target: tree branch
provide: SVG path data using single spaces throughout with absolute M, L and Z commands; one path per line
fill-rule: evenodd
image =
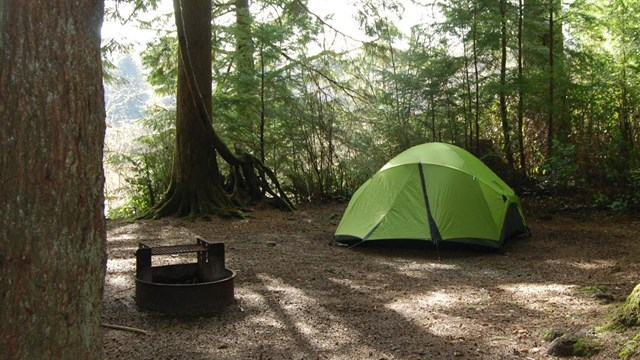
M 354 100 L 358 99 L 366 102 L 366 97 L 360 94 L 356 91 L 340 83 L 334 79 L 325 74 L 321 71 L 309 65 L 302 61 L 293 58 L 281 50 L 280 54 L 288 60 L 292 62 L 298 63 L 305 68 L 319 75 L 326 80 L 340 89 L 344 92 L 350 97 Z

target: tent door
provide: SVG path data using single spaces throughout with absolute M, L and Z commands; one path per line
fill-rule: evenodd
M 433 217 L 430 208 L 425 178 L 422 163 L 418 161 L 418 165 L 421 182 L 422 190 L 424 198 L 427 218 L 429 226 L 430 234 L 433 243 L 437 245 L 442 239 L 441 235 Z

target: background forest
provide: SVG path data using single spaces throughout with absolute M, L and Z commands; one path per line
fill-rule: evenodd
M 229 147 L 249 152 L 274 171 L 288 195 L 299 202 L 347 198 L 391 157 L 412 146 L 432 140 L 456 144 L 476 154 L 517 190 L 548 194 L 569 190 L 598 205 L 626 211 L 640 207 L 640 165 L 639 161 L 640 107 L 639 77 L 640 39 L 640 2 L 627 0 L 445 0 L 441 1 L 355 0 L 347 4 L 359 29 L 348 33 L 332 17 L 316 14 L 306 0 L 238 0 L 227 2 L 214 1 L 212 19 L 212 125 Z M 137 0 L 132 8 L 117 2 L 107 2 L 107 20 L 132 24 L 156 31 L 140 55 L 145 80 L 131 59 L 113 60 L 128 48 L 118 37 L 102 43 L 106 59 L 108 124 L 107 167 L 126 180 L 118 183 L 114 174 L 107 195 L 111 217 L 138 215 L 155 205 L 168 186 L 175 145 L 175 96 L 177 89 L 178 42 L 173 14 L 158 11 L 158 2 Z M 406 32 L 401 31 L 408 11 L 421 13 L 423 21 Z M 117 137 L 132 133 L 143 134 L 128 144 Z M 141 117 L 138 123 L 131 126 L 129 119 Z M 146 90 L 147 82 L 153 87 L 153 96 Z

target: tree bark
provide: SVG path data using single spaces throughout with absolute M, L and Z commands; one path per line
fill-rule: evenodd
M 622 161 L 622 166 L 621 172 L 625 174 L 630 170 L 633 159 L 633 154 L 632 154 L 634 146 L 633 126 L 631 120 L 632 114 L 629 98 L 629 83 L 627 74 L 628 58 L 626 49 L 622 49 L 621 70 L 620 88 L 621 86 L 620 102 L 618 114 L 619 125 L 621 137 L 620 142 L 620 153 L 623 159 L 627 159 L 632 161 Z
M 501 41 L 501 55 L 500 78 L 500 89 L 499 93 L 500 111 L 500 115 L 502 124 L 504 141 L 504 151 L 510 169 L 514 169 L 513 151 L 512 150 L 510 136 L 510 127 L 508 119 L 506 99 L 506 73 L 507 51 L 507 31 L 506 27 L 507 23 L 506 12 L 506 0 L 500 0 Z
M 176 127 L 176 152 L 170 185 L 162 200 L 142 217 L 156 218 L 172 215 L 192 218 L 211 215 L 232 216 L 242 216 L 240 210 L 245 200 L 254 201 L 262 200 L 263 191 L 269 193 L 276 201 L 277 205 L 293 210 L 293 205 L 281 189 L 274 174 L 258 159 L 246 153 L 233 154 L 212 127 L 211 20 L 212 5 L 209 0 L 173 0 L 179 47 L 179 54 Z M 226 192 L 219 169 L 217 154 L 233 168 L 231 194 Z M 266 178 L 276 185 L 279 194 L 270 189 Z
M 473 149 L 473 123 L 469 117 L 472 113 L 472 101 L 471 83 L 469 73 L 469 66 L 468 61 L 466 41 L 462 38 L 463 47 L 464 69 L 464 79 L 466 92 L 466 96 L 468 104 L 468 111 L 465 111 L 465 127 L 469 126 L 468 127 L 468 140 L 466 145 L 466 149 Z
M 548 25 L 549 43 L 548 57 L 549 73 L 549 82 L 548 86 L 549 94 L 549 100 L 547 131 L 547 147 L 548 157 L 552 154 L 553 150 L 554 128 L 555 87 L 554 68 L 554 49 L 555 45 L 554 34 L 554 0 L 549 0 L 549 21 Z
M 101 359 L 100 304 L 106 259 L 102 163 L 105 121 L 100 44 L 100 32 L 104 5 L 102 0 L 59 0 L 48 2 L 38 0 L 4 1 L 0 2 L 0 174 L 0 320 L 0 359 Z
M 207 0 L 192 0 L 186 1 L 174 0 L 174 12 L 179 41 L 179 52 L 176 127 L 176 150 L 170 185 L 162 201 L 153 208 L 147 216 L 159 217 L 171 215 L 186 216 L 196 216 L 205 214 L 231 215 L 236 213 L 235 205 L 223 190 L 215 146 L 211 138 L 212 127 L 211 120 L 212 107 L 211 40 L 211 2 Z
M 255 47 L 252 34 L 253 32 L 253 20 L 250 8 L 249 0 L 234 0 L 235 6 L 236 23 L 235 34 L 236 50 L 234 55 L 235 63 L 235 108 L 236 116 L 235 125 L 240 133 L 251 134 L 251 146 L 257 152 L 259 149 L 255 144 L 254 136 L 258 130 L 259 124 L 257 115 L 260 111 L 259 98 L 260 86 L 255 67 L 254 55 L 255 53 Z
M 265 137 L 266 115 L 265 91 L 266 73 L 264 58 L 264 49 L 261 44 L 260 53 L 260 116 L 259 135 L 260 157 L 261 162 L 264 163 L 266 162 L 266 150 Z
M 518 66 L 518 100 L 517 121 L 518 125 L 517 134 L 520 168 L 521 174 L 526 176 L 527 171 L 524 144 L 524 93 L 523 89 L 524 85 L 523 68 L 523 20 L 524 16 L 523 11 L 524 11 L 523 0 L 519 0 L 518 5 L 519 12 L 518 15 Z
M 478 61 L 477 38 L 478 7 L 477 0 L 473 1 L 472 17 L 473 15 L 472 32 L 472 43 L 473 59 L 474 69 L 475 91 L 475 138 L 475 148 L 478 155 L 480 151 L 480 140 L 479 135 L 480 131 L 479 120 L 480 107 L 479 96 L 479 78 Z

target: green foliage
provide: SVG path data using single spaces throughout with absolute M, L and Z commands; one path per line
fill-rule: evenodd
M 624 185 L 620 188 L 615 189 L 616 191 L 611 196 L 601 193 L 596 193 L 594 196 L 594 202 L 599 206 L 605 206 L 613 210 L 625 212 L 636 211 L 640 209 L 640 169 L 629 170 L 629 173 L 621 180 L 619 175 L 612 170 L 611 180 L 617 183 L 623 183 Z
M 118 218 L 139 216 L 158 202 L 161 196 L 168 186 L 170 181 L 172 161 L 175 144 L 174 112 L 163 109 L 152 109 L 146 118 L 141 120 L 142 128 L 149 134 L 135 138 L 134 147 L 126 153 L 108 153 L 106 160 L 109 165 L 118 170 L 119 175 L 124 177 L 126 185 L 119 189 L 121 196 L 125 199 L 124 203 L 110 210 L 107 215 L 111 218 Z
M 636 356 L 636 355 L 640 355 L 640 332 L 634 338 L 626 342 L 623 348 L 619 353 L 619 357 L 622 359 L 630 359 Z
M 633 170 L 629 172 L 628 178 L 629 190 L 629 200 L 634 210 L 640 209 L 640 168 Z
M 258 0 L 239 18 L 232 3 L 217 4 L 213 13 L 213 125 L 227 144 L 254 154 L 277 173 L 286 188 L 300 199 L 346 198 L 390 157 L 409 147 L 427 141 L 451 142 L 473 150 L 476 139 L 493 144 L 502 152 L 505 137 L 498 110 L 500 92 L 506 94 L 510 136 L 516 140 L 516 124 L 520 93 L 523 97 L 523 143 L 512 146 L 522 152 L 529 175 L 539 179 L 546 190 L 553 191 L 587 185 L 597 188 L 596 203 L 620 210 L 640 209 L 640 158 L 637 115 L 640 111 L 640 55 L 638 3 L 622 0 L 561 2 L 536 0 L 523 2 L 523 31 L 520 38 L 518 1 L 507 2 L 507 78 L 504 87 L 500 81 L 500 15 L 498 0 L 444 0 L 423 9 L 444 15 L 438 24 L 423 23 L 414 27 L 410 35 L 401 33 L 402 1 L 357 0 L 356 20 L 369 41 L 359 42 L 337 30 L 330 16 L 324 19 L 310 12 L 305 1 Z M 160 94 L 176 93 L 177 42 L 171 29 L 152 41 L 143 55 L 149 80 Z M 143 208 L 157 193 L 143 195 L 155 177 L 148 166 L 157 160 L 141 153 L 155 146 L 139 143 L 135 151 L 118 160 L 140 174 L 138 184 L 131 178 L 128 183 L 142 195 L 129 209 Z M 553 10 L 555 35 L 550 45 L 548 18 Z M 332 46 L 347 40 L 353 47 L 342 53 Z M 522 49 L 524 69 L 520 77 L 517 56 Z M 554 139 L 547 157 L 549 131 Z M 156 4 L 136 1 L 142 8 Z
M 147 78 L 150 84 L 154 86 L 155 91 L 159 94 L 164 95 L 174 95 L 177 90 L 177 67 L 178 43 L 175 37 L 164 36 L 156 39 L 152 42 L 148 44 L 146 49 L 142 54 L 142 62 L 144 66 L 150 70 Z
M 542 184 L 545 189 L 553 191 L 575 187 L 579 182 L 577 175 L 577 167 L 575 159 L 575 145 L 571 144 L 563 144 L 554 139 L 552 147 L 552 155 L 547 158 L 544 164 L 540 167 Z

